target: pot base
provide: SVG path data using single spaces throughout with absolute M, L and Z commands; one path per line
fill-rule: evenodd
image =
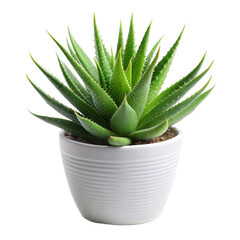
M 155 217 L 150 219 L 146 219 L 145 221 L 133 222 L 134 223 L 118 222 L 110 222 L 98 221 L 94 219 L 90 219 L 83 215 L 82 215 L 86 220 L 91 222 L 100 224 L 115 225 L 129 226 L 130 225 L 139 225 L 149 223 L 156 220 L 161 215 L 159 215 Z

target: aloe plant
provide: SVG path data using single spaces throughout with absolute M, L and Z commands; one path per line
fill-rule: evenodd
M 80 136 L 95 144 L 108 144 L 116 146 L 128 145 L 137 140 L 142 140 L 154 138 L 160 136 L 170 127 L 188 115 L 208 96 L 212 89 L 205 91 L 210 81 L 210 80 L 199 90 L 189 97 L 179 102 L 182 97 L 208 72 L 212 64 L 205 70 L 202 73 L 198 74 L 205 58 L 205 53 L 201 60 L 193 70 L 184 77 L 169 87 L 164 90 L 161 89 L 170 67 L 183 33 L 183 29 L 177 39 L 164 57 L 159 62 L 158 59 L 160 50 L 159 45 L 161 39 L 156 43 L 147 56 L 147 48 L 151 26 L 151 22 L 147 29 L 138 48 L 135 47 L 133 16 L 131 20 L 127 40 L 124 46 L 122 25 L 120 25 L 117 47 L 115 57 L 112 50 L 109 54 L 103 42 L 98 29 L 95 16 L 94 17 L 94 37 L 96 54 L 96 58 L 92 61 L 83 50 L 77 42 L 69 30 L 69 39 L 67 42 L 68 50 L 61 45 L 53 36 L 49 34 L 70 63 L 78 76 L 70 70 L 68 66 L 57 56 L 59 65 L 68 87 L 57 78 L 51 74 L 31 57 L 36 65 L 49 80 L 69 102 L 73 105 L 74 109 L 64 105 L 47 94 L 27 77 L 29 81 L 36 90 L 48 104 L 67 119 L 57 118 L 37 115 L 32 113 L 33 115 L 70 133 L 76 136 Z

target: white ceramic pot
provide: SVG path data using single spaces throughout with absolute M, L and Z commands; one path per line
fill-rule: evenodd
M 154 220 L 160 215 L 168 196 L 173 181 L 178 160 L 179 159 L 182 136 L 181 132 L 175 137 L 166 141 L 152 144 L 136 145 L 120 147 L 105 146 L 89 144 L 73 141 L 65 137 L 63 131 L 60 134 L 60 145 L 63 162 L 69 186 L 73 197 L 78 208 L 83 216 L 90 221 L 112 224 L 138 224 L 148 222 Z

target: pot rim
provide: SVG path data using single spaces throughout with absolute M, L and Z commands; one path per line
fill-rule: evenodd
M 148 144 L 130 145 L 118 147 L 109 145 L 100 145 L 89 143 L 85 143 L 73 140 L 67 138 L 64 134 L 65 131 L 61 130 L 59 134 L 59 137 L 70 143 L 72 143 L 83 146 L 87 147 L 96 148 L 113 148 L 130 149 L 137 149 L 145 147 L 152 147 L 156 146 L 156 147 L 160 145 L 162 146 L 173 143 L 177 141 L 181 138 L 182 138 L 183 133 L 177 128 L 178 134 L 174 137 L 170 139 L 160 142 L 149 144 Z

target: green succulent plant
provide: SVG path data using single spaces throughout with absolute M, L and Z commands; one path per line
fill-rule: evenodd
M 94 35 L 96 54 L 95 63 L 92 62 L 76 41 L 69 30 L 68 52 L 51 34 L 50 36 L 71 64 L 78 76 L 77 78 L 64 62 L 57 56 L 62 73 L 68 86 L 64 85 L 61 81 L 46 70 L 32 58 L 35 64 L 59 91 L 75 108 L 75 110 L 63 104 L 51 97 L 42 90 L 27 77 L 32 85 L 48 104 L 67 119 L 49 117 L 32 114 L 48 123 L 52 124 L 76 136 L 80 136 L 95 144 L 108 144 L 116 146 L 130 145 L 132 141 L 150 139 L 157 137 L 163 134 L 168 128 L 188 115 L 208 96 L 212 89 L 205 91 L 211 79 L 199 90 L 185 100 L 179 101 L 209 70 L 212 64 L 204 71 L 198 75 L 198 73 L 205 59 L 205 54 L 196 67 L 184 77 L 166 89 L 161 91 L 162 86 L 166 77 L 183 33 L 183 29 L 175 42 L 165 56 L 158 62 L 160 48 L 158 48 L 161 39 L 156 43 L 147 55 L 147 47 L 150 33 L 151 23 L 148 27 L 137 50 L 135 44 L 133 17 L 131 19 L 127 40 L 124 46 L 122 25 L 120 25 L 116 54 L 108 52 L 101 38 L 94 15 Z M 82 81 L 79 81 L 79 76 Z

